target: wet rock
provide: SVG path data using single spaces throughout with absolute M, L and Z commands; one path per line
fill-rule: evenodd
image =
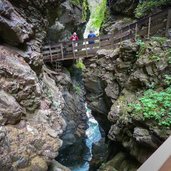
M 0 80 L 0 87 L 10 94 L 14 94 L 14 96 L 19 104 L 27 109 L 28 111 L 33 112 L 39 107 L 40 95 L 40 86 L 38 82 L 38 77 L 37 79 L 36 74 L 23 59 L 22 56 L 13 49 L 8 48 L 4 46 L 1 46 L 0 49 L 1 50 L 0 55 L 0 60 L 2 61 L 0 64 L 1 75 Z
M 79 36 L 79 38 L 81 38 L 83 34 L 83 30 L 85 25 L 82 20 L 82 6 L 78 4 L 72 3 L 72 1 L 66 0 L 62 2 L 58 10 L 59 16 L 56 20 L 54 24 L 48 29 L 48 36 L 47 34 L 48 40 L 46 41 L 56 42 L 63 41 L 67 41 L 69 40 L 72 33 L 76 31 Z
M 58 162 L 54 160 L 50 163 L 49 170 L 50 171 L 70 171 L 70 169 L 62 165 Z
M 75 71 L 72 74 L 72 80 L 70 74 L 66 69 L 62 75 L 56 77 L 56 81 L 61 88 L 61 89 L 63 93 L 64 102 L 65 100 L 64 107 L 62 113 L 63 116 L 67 124 L 66 129 L 62 135 L 61 138 L 63 141 L 63 145 L 60 150 L 59 155 L 57 159 L 60 163 L 64 164 L 69 167 L 73 166 L 74 164 L 77 165 L 81 164 L 84 159 L 84 155 L 85 153 L 88 149 L 85 144 L 85 139 L 86 137 L 85 132 L 87 128 L 87 119 L 85 105 L 84 93 L 84 88 L 81 81 L 81 73 L 75 67 Z
M 145 42 L 143 51 L 138 45 L 128 41 L 123 42 L 120 47 L 114 50 L 115 54 L 112 58 L 109 57 L 111 52 L 103 49 L 96 54 L 100 56 L 96 60 L 90 59 L 96 67 L 90 67 L 87 64 L 84 76 L 86 83 L 91 82 L 98 79 L 99 84 L 94 84 L 92 91 L 91 86 L 86 87 L 87 91 L 86 95 L 90 106 L 96 118 L 104 129 L 110 125 L 110 129 L 106 130 L 109 139 L 119 146 L 120 150 L 124 149 L 125 153 L 119 154 L 118 164 L 115 160 L 117 157 L 117 152 L 110 156 L 111 161 L 110 165 L 102 165 L 99 170 L 111 170 L 114 168 L 117 170 L 135 170 L 152 154 L 169 135 L 170 129 L 162 127 L 162 130 L 155 120 L 144 118 L 143 113 L 139 112 L 133 114 L 134 108 L 132 104 L 136 104 L 139 98 L 143 97 L 143 92 L 149 89 L 155 89 L 158 91 L 162 90 L 170 85 L 165 83 L 166 74 L 170 76 L 170 66 L 165 43 L 161 43 L 159 40 Z M 97 92 L 98 87 L 101 83 L 102 93 Z M 130 162 L 127 156 L 131 156 L 136 160 Z M 107 110 L 102 110 L 104 107 L 104 103 Z M 107 106 L 106 101 L 108 101 L 110 105 Z M 113 145 L 111 149 L 116 148 Z M 107 69 L 109 65 L 111 69 Z M 106 121 L 109 120 L 110 124 Z
M 154 136 L 150 135 L 149 131 L 146 129 L 135 127 L 134 130 L 133 136 L 136 140 L 138 142 L 141 144 L 148 144 L 146 145 L 152 147 L 157 148 L 158 146 L 158 144 L 154 142 L 153 137 Z
M 128 159 L 125 153 L 120 152 L 120 153 L 117 154 L 113 159 L 109 161 L 105 164 L 104 164 L 97 170 L 102 171 L 110 171 L 108 170 L 115 171 L 123 170 L 130 171 L 135 171 L 137 170 L 136 167 L 131 165 L 132 161 L 130 160 L 128 163 L 127 159 Z
M 24 112 L 24 111 L 21 106 L 17 103 L 14 97 L 6 93 L 5 91 L 1 90 L 0 91 L 0 123 L 1 125 L 8 124 L 14 124 L 20 120 L 22 115 Z
M 39 157 L 36 157 L 32 159 L 31 164 L 32 165 L 31 169 L 34 170 L 46 171 L 48 168 L 47 164 L 46 163 L 43 159 Z
M 2 13 L 0 20 L 0 28 L 1 26 L 0 32 L 3 37 L 2 37 L 4 41 L 9 43 L 10 44 L 15 45 L 20 43 L 24 43 L 33 33 L 33 25 L 28 23 L 27 22 L 14 8 L 10 2 L 3 0 L 5 1 L 1 1 L 1 15 Z M 11 37 L 9 36 L 10 34 L 11 36 Z
M 98 169 L 100 165 L 106 161 L 107 161 L 108 151 L 108 146 L 109 145 L 105 144 L 105 140 L 104 138 L 102 139 L 98 142 L 94 144 L 93 143 L 92 152 L 92 158 L 90 162 L 90 171 L 93 171 Z

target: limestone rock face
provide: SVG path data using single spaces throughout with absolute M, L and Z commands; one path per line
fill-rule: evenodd
M 47 68 L 43 66 L 43 58 L 41 52 L 41 48 L 48 28 L 55 23 L 56 18 L 62 18 L 61 14 L 64 12 L 61 10 L 64 9 L 68 16 L 72 10 L 72 14 L 76 12 L 77 16 L 75 16 L 80 22 L 81 15 L 79 15 L 81 8 L 73 8 L 73 6 L 69 9 L 65 1 L 51 0 L 1 0 L 0 3 L 0 129 L 2 133 L 0 133 L 0 141 L 1 145 L 0 152 L 0 164 L 3 171 L 14 170 L 26 170 L 24 171 L 37 170 L 43 171 L 47 170 L 50 163 L 53 159 L 57 157 L 59 149 L 62 145 L 62 141 L 59 137 L 66 128 L 66 121 L 61 114 L 64 107 L 64 100 L 61 91 L 57 85 L 51 74 L 48 73 Z M 74 132 L 78 138 L 84 134 L 83 128 L 85 126 L 79 123 L 79 127 L 74 128 Z M 63 166 L 57 167 L 56 165 L 55 169 L 61 170 Z M 62 2 L 62 9 L 58 8 Z M 71 23 L 75 20 L 74 16 Z
M 18 103 L 26 109 L 27 111 L 34 112 L 36 108 L 40 105 L 40 93 L 41 95 L 40 87 L 38 84 L 38 79 L 36 75 L 36 74 L 24 60 L 22 56 L 21 51 L 16 52 L 14 49 L 8 47 L 2 46 L 0 46 L 0 61 L 1 59 L 0 67 L 1 71 L 0 84 L 1 88 L 3 89 L 10 94 L 12 94 L 16 98 Z
M 3 90 L 0 90 L 0 102 L 1 100 L 0 107 L 0 115 L 1 113 L 0 121 L 1 125 L 3 125 L 7 123 L 14 124 L 21 119 L 21 117 L 24 112 L 22 109 L 22 108 L 16 101 L 14 97 L 8 94 Z
M 10 170 L 37 170 L 46 171 L 48 167 L 48 162 L 53 159 L 58 155 L 58 151 L 62 144 L 62 140 L 59 139 L 59 134 L 61 134 L 66 127 L 66 123 L 60 114 L 63 107 L 63 100 L 62 95 L 55 83 L 55 82 L 44 73 L 42 78 L 38 78 L 36 74 L 24 60 L 21 51 L 11 47 L 0 46 L 0 117 L 0 141 L 1 145 L 0 150 L 0 161 L 1 169 L 5 171 Z
M 54 24 L 48 29 L 47 36 L 47 41 L 53 42 L 66 41 L 70 40 L 70 36 L 74 33 L 72 32 L 77 32 L 78 35 L 81 40 L 83 33 L 85 25 L 85 20 L 83 24 L 82 17 L 82 6 L 78 4 L 74 5 L 71 0 L 66 0 L 62 2 L 58 10 L 58 19 L 57 17 Z
M 17 12 L 9 1 L 1 1 L 0 4 L 1 18 L 0 27 L 1 27 L 0 31 L 2 35 L 2 37 L 4 41 L 9 43 L 10 44 L 17 45 L 15 44 L 24 43 L 33 33 L 33 25 L 28 23 L 27 22 L 21 15 Z M 13 39 L 12 40 L 10 36 L 12 36 Z
M 133 43 L 130 41 L 125 41 L 116 50 L 101 50 L 97 52 L 97 58 L 87 61 L 86 69 L 84 75 L 84 79 L 87 92 L 86 96 L 87 96 L 89 106 L 92 110 L 95 117 L 107 133 L 110 140 L 119 146 L 120 150 L 125 149 L 122 155 L 115 152 L 108 158 L 112 159 L 107 164 L 99 168 L 102 170 L 109 170 L 113 167 L 117 170 L 123 170 L 122 166 L 124 166 L 125 170 L 136 170 L 138 166 L 142 164 L 161 144 L 170 134 L 170 128 L 160 127 L 155 120 L 144 120 L 144 115 L 132 114 L 133 110 L 131 106 L 132 103 L 136 103 L 139 98 L 142 97 L 144 91 L 153 88 L 158 90 L 162 90 L 171 84 L 166 79 L 166 75 L 170 75 L 169 50 L 166 45 L 168 41 L 161 42 L 161 40 L 153 39 L 151 41 L 147 41 L 144 45 L 144 47 L 140 47 L 137 43 Z M 135 159 L 135 163 L 131 161 L 129 156 L 131 156 Z M 111 146 L 109 151 L 115 149 L 115 146 Z M 132 166 L 128 164 L 132 162 Z M 119 155 L 119 160 L 116 156 Z M 104 105 L 100 104 L 101 101 Z M 127 154 L 124 154 L 126 150 Z
M 111 9 L 113 13 L 118 14 L 118 13 L 120 14 L 133 15 L 133 13 L 135 9 L 139 2 L 138 0 L 116 0 L 114 1 L 113 1 L 110 3 Z
M 55 11 L 56 11 L 59 5 L 59 1 L 55 0 L 51 0 L 43 1 L 45 0 L 37 1 L 39 0 L 34 1 L 34 3 L 31 1 L 21 0 L 23 1 L 15 0 L 2 0 L 0 3 L 0 12 L 1 10 L 0 19 L 0 42 L 8 44 L 19 47 L 24 50 L 23 51 L 25 59 L 25 60 L 29 62 L 31 67 L 39 74 L 41 69 L 42 63 L 43 62 L 41 52 L 40 54 L 42 42 L 46 35 L 46 30 L 48 26 L 49 22 L 48 21 L 50 17 L 50 12 Z M 57 11 L 52 18 L 51 21 L 58 16 Z
M 56 81 L 59 86 L 61 89 L 64 100 L 64 107 L 62 113 L 62 115 L 65 120 L 67 124 L 66 129 L 62 135 L 61 138 L 63 141 L 63 145 L 61 148 L 60 153 L 58 157 L 59 161 L 63 164 L 64 163 L 68 166 L 72 166 L 77 164 L 79 165 L 83 161 L 85 156 L 84 155 L 87 150 L 88 152 L 88 148 L 86 147 L 85 140 L 86 136 L 85 132 L 88 126 L 87 123 L 87 119 L 85 105 L 85 98 L 84 100 L 85 91 L 81 81 L 81 74 L 79 70 L 75 68 L 74 73 L 72 73 L 72 79 L 69 72 L 65 71 L 60 75 L 56 77 Z

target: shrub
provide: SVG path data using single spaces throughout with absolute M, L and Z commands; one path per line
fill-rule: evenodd
M 77 59 L 75 66 L 76 68 L 81 70 L 85 69 L 85 66 L 82 60 L 80 58 L 78 61 Z
M 135 11 L 135 16 L 138 18 L 142 17 L 146 15 L 152 11 L 154 9 L 158 7 L 170 5 L 171 3 L 171 1 L 169 0 L 147 0 L 143 2 L 138 5 Z
M 136 104 L 132 104 L 129 106 L 132 106 L 134 110 L 133 111 L 133 116 L 137 116 L 140 115 L 144 117 L 144 119 L 151 119 L 155 120 L 158 125 L 163 126 L 170 127 L 171 125 L 171 87 L 168 88 L 162 91 L 155 91 L 150 89 L 144 92 L 144 96 L 140 98 Z

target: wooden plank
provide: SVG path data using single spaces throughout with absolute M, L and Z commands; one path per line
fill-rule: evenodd
M 64 48 L 62 42 L 61 44 L 61 50 L 62 60 L 64 58 L 64 54 L 63 50 Z
M 138 23 L 136 23 L 135 30 L 135 41 L 137 39 L 138 33 Z
M 154 152 L 148 159 L 147 159 L 137 171 L 163 171 L 165 170 L 161 170 L 162 166 L 167 163 L 164 163 L 170 158 L 171 154 L 171 136 Z M 170 171 L 170 169 L 169 167 L 167 171 Z
M 50 49 L 48 48 L 51 47 L 51 49 L 56 48 L 60 48 L 60 45 L 58 44 L 54 44 L 56 45 L 47 45 L 42 47 L 42 50 Z
M 76 56 L 75 53 L 75 42 L 72 42 L 72 46 L 73 56 L 74 60 Z
M 148 29 L 147 38 L 151 37 L 150 36 L 151 24 L 151 17 L 149 17 L 148 25 Z
M 170 156 L 163 165 L 160 169 L 159 171 L 170 171 L 171 169 L 171 156 Z
M 84 42 L 85 44 L 86 56 L 87 58 L 88 54 L 88 51 L 87 48 L 88 50 L 87 46 L 87 42 Z
M 43 56 L 44 55 L 52 53 L 50 54 L 59 53 L 62 51 L 59 49 L 55 49 L 57 50 L 50 50 L 42 51 Z
M 93 44 L 86 44 L 83 46 L 77 46 L 76 45 L 75 50 L 77 50 L 80 51 L 78 50 L 85 51 L 86 51 L 86 48 L 93 48 L 91 47 L 95 48 L 99 48 L 99 43 L 95 43 Z

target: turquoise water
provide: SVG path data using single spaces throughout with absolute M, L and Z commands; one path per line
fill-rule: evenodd
M 88 117 L 88 126 L 89 126 L 87 130 L 86 131 L 87 138 L 86 141 L 86 145 L 89 149 L 89 153 L 86 153 L 85 156 L 85 160 L 82 165 L 76 166 L 69 168 L 73 171 L 88 171 L 89 169 L 89 162 L 92 158 L 92 147 L 93 143 L 94 143 L 98 142 L 101 138 L 101 134 L 99 129 L 99 125 L 96 120 L 92 117 L 91 112 L 90 108 L 89 110 L 86 103 L 85 105 L 87 113 L 86 111 L 86 113 Z

